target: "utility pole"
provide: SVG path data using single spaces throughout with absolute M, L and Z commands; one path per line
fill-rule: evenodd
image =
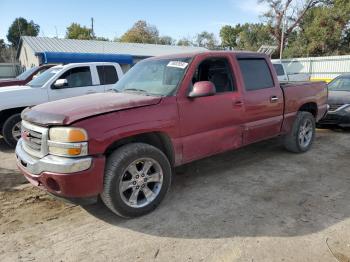
M 91 17 L 91 36 L 94 40 L 95 37 L 94 30 L 94 19 L 95 18 Z
M 286 22 L 285 15 L 282 20 L 282 28 L 281 37 L 280 52 L 280 60 L 282 60 L 283 52 L 284 42 L 285 26 Z

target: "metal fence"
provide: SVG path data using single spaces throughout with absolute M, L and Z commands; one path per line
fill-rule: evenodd
M 350 73 L 350 55 L 346 55 L 344 56 L 339 56 L 317 57 L 300 58 L 290 59 L 282 59 L 281 63 L 282 62 L 288 74 L 306 73 L 310 75 L 311 79 L 324 80 L 328 80 L 332 79 L 341 74 Z M 281 60 L 272 60 L 275 62 L 279 62 Z

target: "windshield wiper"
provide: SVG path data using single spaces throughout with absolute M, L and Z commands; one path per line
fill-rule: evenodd
M 122 90 L 125 91 L 130 91 L 139 92 L 143 93 L 148 94 L 148 92 L 146 90 L 134 88 L 130 88 Z

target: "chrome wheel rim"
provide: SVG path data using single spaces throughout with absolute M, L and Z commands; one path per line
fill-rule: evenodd
M 12 134 L 13 138 L 17 141 L 21 138 L 21 122 L 19 122 L 15 124 L 12 128 Z
M 299 132 L 298 138 L 300 146 L 304 147 L 303 148 L 307 147 L 311 143 L 313 135 L 313 127 L 312 123 L 310 119 L 306 119 L 302 124 L 300 127 Z
M 120 181 L 119 186 L 119 191 L 122 199 L 125 204 L 131 207 L 135 208 L 139 208 L 144 207 L 148 205 L 156 199 L 160 192 L 163 182 L 163 172 L 161 167 L 159 163 L 155 160 L 151 158 L 143 158 L 135 161 L 130 164 L 125 170 Z

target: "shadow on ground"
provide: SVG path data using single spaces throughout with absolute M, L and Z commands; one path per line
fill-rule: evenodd
M 5 142 L 3 138 L 0 135 L 0 152 L 11 153 L 9 152 L 14 152 L 14 149 L 10 148 Z
M 29 183 L 28 182 L 23 175 L 21 175 L 18 171 L 9 169 L 3 168 L 0 167 L 0 192 L 4 191 L 8 191 L 11 190 L 17 186 L 27 183 Z
M 285 151 L 277 140 L 268 141 L 247 147 L 242 149 L 206 159 L 187 165 L 184 174 L 175 174 L 171 190 L 159 208 L 144 217 L 128 220 L 117 217 L 101 204 L 85 207 L 88 212 L 110 224 L 147 234 L 165 237 L 192 238 L 223 238 L 237 236 L 294 236 L 308 234 L 322 230 L 349 217 L 350 213 L 350 196 L 349 192 L 350 184 L 349 170 L 350 140 L 347 133 L 320 130 L 313 148 L 310 152 L 303 154 L 292 154 Z

